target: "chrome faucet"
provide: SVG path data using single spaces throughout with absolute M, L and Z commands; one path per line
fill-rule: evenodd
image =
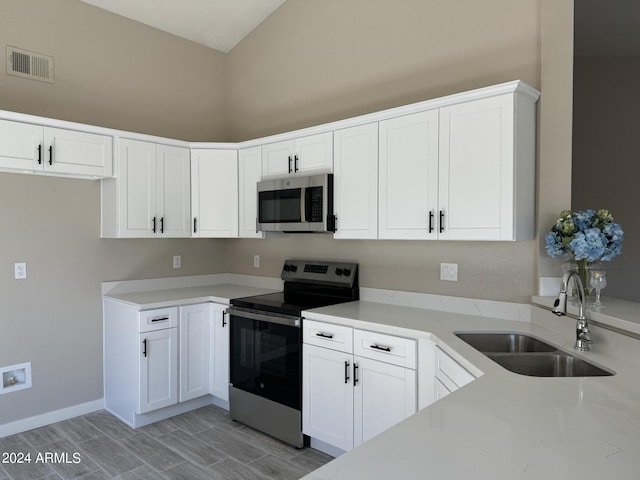
M 576 328 L 576 341 L 574 348 L 580 351 L 589 351 L 592 340 L 591 334 L 585 312 L 586 299 L 583 284 L 577 272 L 573 271 L 569 271 L 563 275 L 560 293 L 554 303 L 553 313 L 559 316 L 564 316 L 567 312 L 567 291 L 569 282 L 574 276 L 577 285 L 579 305 L 579 310 Z

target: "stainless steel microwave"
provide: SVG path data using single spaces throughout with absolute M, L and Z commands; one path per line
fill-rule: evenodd
M 335 232 L 335 219 L 333 209 L 333 174 L 327 174 L 323 175 L 303 176 L 262 181 L 257 183 L 257 230 L 267 232 L 283 232 L 287 233 L 296 232 L 306 233 L 319 232 Z

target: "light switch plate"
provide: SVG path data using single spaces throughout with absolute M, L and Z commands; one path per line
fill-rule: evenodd
M 177 255 L 173 256 L 173 267 L 174 269 L 178 269 L 181 268 L 181 257 L 180 255 Z

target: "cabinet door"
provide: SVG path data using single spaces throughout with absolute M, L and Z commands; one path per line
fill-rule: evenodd
M 224 310 L 228 307 L 224 305 L 212 304 L 213 331 L 213 353 L 212 357 L 213 361 L 211 387 L 211 394 L 219 398 L 228 402 L 229 398 L 229 346 L 230 336 L 229 317 Z
M 378 123 L 365 125 L 334 131 L 334 207 L 337 220 L 337 229 L 333 238 L 344 239 L 376 239 L 378 234 Z
M 101 135 L 56 128 L 44 127 L 44 171 L 61 174 L 91 176 L 98 178 L 110 177 L 112 173 L 113 159 L 113 140 L 111 136 Z
M 239 150 L 239 179 L 238 183 L 239 189 L 239 237 L 246 238 L 261 238 L 264 236 L 263 232 L 257 232 L 257 189 L 256 185 L 262 178 L 262 152 L 261 147 L 253 147 Z
M 156 235 L 163 237 L 186 237 L 190 236 L 191 217 L 190 212 L 190 170 L 189 149 L 162 145 L 157 145 L 157 152 L 157 216 Z
M 438 111 L 434 110 L 400 117 L 380 122 L 379 179 L 380 184 L 379 199 L 379 239 L 437 239 L 438 163 Z
M 43 127 L 35 125 L 21 123 L 12 121 L 0 120 L 0 168 L 33 171 L 42 171 L 44 158 L 43 131 Z
M 348 354 L 303 343 L 303 433 L 340 449 L 349 451 L 353 446 L 353 406 L 354 390 L 352 382 L 353 366 L 353 357 Z
M 118 153 L 118 181 L 119 223 L 119 237 L 149 237 L 154 235 L 152 230 L 154 217 L 158 223 L 156 212 L 156 144 L 126 139 L 120 139 Z
M 286 176 L 293 173 L 294 140 L 285 141 L 267 144 L 262 146 L 262 174 L 263 178 L 279 177 Z
M 193 215 L 192 236 L 199 237 L 213 237 L 232 238 L 238 236 L 238 175 L 237 150 L 192 150 L 192 184 L 194 189 L 192 195 Z
M 299 174 L 308 175 L 322 173 L 331 173 L 333 170 L 333 132 L 328 132 L 320 134 L 303 137 L 295 139 L 293 169 L 294 173 Z
M 444 215 L 444 228 L 439 238 L 461 240 L 511 240 L 513 235 L 514 213 L 514 148 L 513 95 L 503 95 L 442 108 L 440 115 L 440 162 L 439 203 Z
M 179 369 L 180 373 L 179 388 L 179 401 L 182 402 L 208 394 L 210 389 L 211 341 L 210 342 L 211 315 L 212 311 L 210 303 L 199 304 L 181 307 L 179 317 L 180 356 Z
M 138 413 L 145 413 L 177 403 L 178 395 L 178 354 L 177 327 L 140 334 L 140 401 Z
M 355 377 L 357 381 L 354 390 L 354 447 L 370 439 L 416 412 L 417 399 L 416 374 L 415 370 L 360 357 L 355 357 L 355 362 L 357 366 Z
M 438 401 L 446 396 L 450 393 L 451 393 L 447 387 L 437 378 L 434 378 L 434 401 Z

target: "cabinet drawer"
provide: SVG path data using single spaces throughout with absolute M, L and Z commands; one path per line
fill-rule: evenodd
M 348 327 L 304 319 L 303 322 L 303 342 L 309 344 L 327 348 L 347 353 L 353 353 L 353 329 Z
M 354 355 L 373 359 L 407 368 L 416 369 L 416 342 L 415 340 L 384 334 L 355 329 L 354 332 Z
M 451 392 L 463 386 L 472 381 L 475 377 L 468 372 L 459 364 L 437 346 L 436 349 L 436 378 L 440 380 Z
M 177 327 L 178 319 L 178 307 L 170 307 L 168 308 L 158 309 L 143 311 L 139 312 L 139 331 L 140 333 L 174 327 Z

